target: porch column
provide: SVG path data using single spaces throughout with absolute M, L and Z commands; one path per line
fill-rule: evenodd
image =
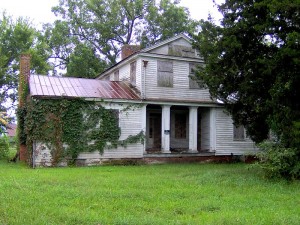
M 146 104 L 142 107 L 141 111 L 142 123 L 141 122 L 142 127 L 141 128 L 145 136 L 146 136 L 146 127 L 147 115 L 146 117 L 147 113 L 147 106 Z M 147 138 L 144 139 L 143 148 L 143 154 L 146 154 L 146 140 Z
M 197 153 L 197 147 L 198 129 L 198 107 L 189 107 L 189 152 Z
M 170 107 L 172 106 L 167 105 L 163 105 L 162 108 L 162 121 L 161 128 L 162 126 L 161 137 L 161 149 L 163 153 L 170 153 Z

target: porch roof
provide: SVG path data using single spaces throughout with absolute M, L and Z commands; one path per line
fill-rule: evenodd
M 29 80 L 30 92 L 31 96 L 37 97 L 52 98 L 64 97 L 77 98 L 90 98 L 113 99 L 118 99 L 139 100 L 140 98 L 138 94 L 132 89 L 126 83 L 118 81 L 105 81 L 101 80 L 80 78 L 62 77 L 49 76 L 37 75 L 31 75 Z

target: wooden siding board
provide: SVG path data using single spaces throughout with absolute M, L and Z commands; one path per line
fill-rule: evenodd
M 104 104 L 103 107 L 110 109 L 120 109 L 119 119 L 119 123 L 122 130 L 122 134 L 121 135 L 120 140 L 124 140 L 130 135 L 134 135 L 138 134 L 141 130 L 142 124 L 141 117 L 142 113 L 142 109 L 136 109 L 122 112 L 121 110 L 130 104 L 125 104 L 121 106 L 115 103 L 110 104 Z M 119 147 L 114 149 L 105 149 L 102 156 L 98 151 L 90 152 L 84 152 L 79 154 L 78 159 L 109 159 L 116 158 L 114 159 L 125 158 L 143 158 L 143 144 L 138 143 L 136 144 L 128 144 L 127 148 L 123 147 Z M 37 164 L 42 162 L 42 156 L 41 154 L 36 157 L 36 162 Z M 51 158 L 48 157 L 46 160 L 51 161 Z M 50 152 L 47 148 L 47 151 L 43 151 L 50 153 Z
M 159 87 L 157 85 L 157 60 L 150 58 L 144 58 L 149 62 L 147 66 L 146 83 L 146 98 L 153 99 L 165 99 L 176 100 L 180 99 L 184 101 L 199 101 L 212 102 L 208 89 L 189 89 L 189 62 L 182 62 L 173 60 L 173 88 Z
M 223 109 L 217 109 L 216 118 L 216 137 L 217 139 L 216 154 L 220 155 L 239 154 L 243 154 L 248 153 L 255 152 L 258 150 L 255 146 L 254 142 L 247 138 L 241 141 L 237 141 L 233 139 L 233 122 L 230 116 L 223 112 L 225 110 Z

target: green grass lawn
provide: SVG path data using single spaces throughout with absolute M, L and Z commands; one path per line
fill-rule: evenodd
M 300 224 L 300 182 L 270 181 L 264 179 L 260 171 L 252 166 L 244 164 L 178 164 L 131 166 L 112 166 L 73 168 L 50 168 L 32 169 L 20 164 L 10 164 L 0 161 L 0 224 L 71 224 L 170 224 Z

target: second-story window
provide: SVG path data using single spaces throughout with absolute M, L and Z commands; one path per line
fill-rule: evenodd
M 135 61 L 131 63 L 130 66 L 130 81 L 131 85 L 136 86 L 136 61 Z
M 157 64 L 157 85 L 160 87 L 173 87 L 173 62 L 171 61 L 158 61 Z
M 197 66 L 198 65 L 194 63 L 190 63 L 189 66 L 189 88 L 192 89 L 197 89 L 206 88 L 206 87 L 203 81 L 196 77 L 195 71 Z
M 119 70 L 116 70 L 114 73 L 114 81 L 119 81 Z

